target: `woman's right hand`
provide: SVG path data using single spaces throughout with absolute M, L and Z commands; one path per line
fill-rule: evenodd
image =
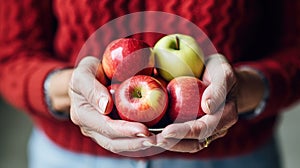
M 140 123 L 120 120 L 113 120 L 107 115 L 111 112 L 113 105 L 112 97 L 106 87 L 97 80 L 95 76 L 104 75 L 103 71 L 97 71 L 98 67 L 101 65 L 98 59 L 94 57 L 86 57 L 81 60 L 77 68 L 74 70 L 70 84 L 69 90 L 69 94 L 71 101 L 71 105 L 70 114 L 72 122 L 80 127 L 82 134 L 91 138 L 102 147 L 110 151 L 115 153 L 137 151 L 147 149 L 155 144 L 155 137 L 151 135 L 146 126 Z

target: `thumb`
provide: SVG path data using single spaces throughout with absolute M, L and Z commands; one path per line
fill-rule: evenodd
M 95 97 L 91 101 L 95 100 L 97 101 L 94 105 L 96 106 L 94 106 L 100 113 L 104 114 L 108 114 L 112 111 L 113 107 L 113 100 L 111 95 L 108 91 L 107 88 L 99 83 L 97 82 L 99 81 L 95 80 L 95 87 L 94 92 L 92 97 Z
M 83 96 L 86 101 L 90 104 L 98 111 L 103 114 L 109 114 L 111 111 L 113 107 L 113 101 L 111 95 L 106 87 L 99 82 L 95 77 L 98 65 L 99 65 L 99 61 L 97 58 L 91 57 L 86 57 L 79 63 L 78 67 L 74 70 L 70 84 L 70 87 L 72 91 Z M 84 105 L 84 103 L 81 104 Z
M 222 105 L 224 105 L 227 93 L 227 88 L 222 85 L 211 83 L 205 90 L 203 93 L 201 102 L 201 106 L 203 110 L 206 114 L 212 114 L 216 112 Z
M 227 95 L 235 83 L 236 81 L 235 75 L 233 70 L 231 66 L 227 61 L 225 57 L 219 54 L 215 54 L 211 56 L 208 59 L 205 71 L 203 75 L 203 81 L 209 84 L 208 85 L 208 86 L 205 90 L 202 96 L 201 105 L 201 106 L 205 113 L 210 114 L 214 113 L 214 112 L 224 105 L 226 98 Z

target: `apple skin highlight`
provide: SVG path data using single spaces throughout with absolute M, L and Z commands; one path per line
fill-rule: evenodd
M 148 44 L 141 40 L 130 38 L 123 38 L 112 41 L 107 47 L 104 52 L 102 60 L 103 69 L 107 77 L 111 80 L 117 82 L 121 82 L 127 79 L 132 76 L 137 75 L 149 75 L 149 76 L 153 73 L 154 65 L 154 56 L 153 52 L 151 48 Z

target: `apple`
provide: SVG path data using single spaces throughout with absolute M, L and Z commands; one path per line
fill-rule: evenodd
M 132 38 L 121 38 L 111 42 L 106 48 L 103 55 L 102 61 L 103 69 L 107 77 L 111 80 L 118 82 L 124 81 L 125 80 L 132 76 L 139 74 L 147 75 L 151 75 L 153 70 L 154 64 L 154 55 L 151 47 L 146 43 L 144 41 Z
M 162 84 L 162 86 L 166 88 L 168 83 L 166 80 L 159 75 L 154 75 L 151 77 L 153 77 L 157 80 Z
M 159 122 L 164 115 L 167 109 L 168 103 L 168 94 L 166 88 L 161 85 L 159 81 L 154 78 L 150 76 L 142 75 L 138 75 L 131 77 L 123 82 L 121 84 L 118 88 L 115 93 L 115 104 L 120 117 L 124 120 L 144 123 L 145 125 L 149 127 L 153 126 Z
M 180 77 L 174 78 L 174 79 L 170 81 L 167 87 L 167 89 L 169 96 L 169 105 L 168 112 L 167 112 L 172 122 L 183 122 L 193 120 L 202 116 L 205 115 L 201 107 L 201 101 L 202 95 L 204 91 L 207 86 L 200 80 L 198 78 L 187 76 L 182 76 Z
M 198 78 L 201 76 L 204 66 L 204 58 L 203 53 L 201 49 L 198 44 L 193 37 L 187 35 L 179 34 L 172 34 L 163 37 L 156 43 L 154 47 L 156 66 L 160 75 L 166 80 L 169 81 L 176 77 L 183 76 L 193 76 Z
M 99 64 L 98 65 L 95 76 L 96 78 L 101 84 L 106 85 L 107 85 L 108 81 L 105 75 L 104 76 L 104 72 L 102 64 L 101 63 Z

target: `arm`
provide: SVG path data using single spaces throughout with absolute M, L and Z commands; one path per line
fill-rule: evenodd
M 44 86 L 44 82 L 48 75 L 55 70 L 68 67 L 67 63 L 57 59 L 52 51 L 54 29 L 50 29 L 52 24 L 48 22 L 53 20 L 50 1 L 37 1 L 33 0 L 25 1 L 21 1 L 15 4 L 11 1 L 7 1 L 1 0 L 0 11 L 0 22 L 3 23 L 7 20 L 6 24 L 0 24 L 0 74 L 1 78 L 0 87 L 1 94 L 13 105 L 24 110 L 30 114 L 40 117 L 47 117 L 51 119 L 56 120 L 50 113 L 45 102 Z M 95 74 L 100 61 L 95 58 L 88 57 L 83 59 L 75 69 L 66 69 L 58 72 L 49 77 L 50 86 L 48 89 L 48 93 L 53 105 L 53 109 L 57 111 L 64 111 L 69 112 L 69 106 L 71 106 L 70 115 L 73 122 L 80 127 L 83 134 L 94 139 L 100 145 L 105 148 L 114 152 L 131 151 L 146 149 L 156 142 L 144 125 L 138 123 L 134 123 L 117 120 L 113 120 L 106 115 L 101 114 L 101 112 L 107 114 L 111 111 L 112 105 L 112 101 L 107 90 L 100 82 L 96 81 Z
M 16 1 L 7 1 L 1 0 L 0 11 L 0 38 L 0 72 L 1 80 L 0 87 L 1 95 L 9 102 L 15 106 L 31 114 L 52 117 L 49 112 L 44 100 L 44 95 L 43 84 L 46 77 L 49 73 L 55 69 L 59 69 L 68 65 L 62 61 L 55 58 L 52 47 L 53 45 L 53 37 L 55 29 L 54 24 L 54 17 L 52 14 L 52 7 L 51 1 L 34 1 L 34 0 L 15 2 Z
M 264 109 L 261 114 L 252 119 L 258 121 L 265 118 L 276 115 L 284 108 L 296 102 L 300 97 L 299 93 L 300 77 L 300 33 L 300 27 L 299 23 L 300 17 L 299 12 L 300 6 L 300 2 L 296 1 L 287 0 L 282 3 L 284 3 L 283 21 L 280 25 L 282 26 L 282 36 L 279 35 L 280 41 L 278 49 L 269 54 L 259 61 L 255 61 L 241 62 L 235 65 L 237 72 L 242 78 L 241 82 L 244 83 L 240 86 L 249 86 L 251 79 L 246 77 L 249 76 L 249 72 L 240 69 L 240 67 L 249 67 L 261 73 L 267 81 L 269 91 L 269 95 Z M 239 107 L 244 107 L 250 101 L 245 98 L 253 98 L 250 93 L 257 93 L 259 86 L 253 85 L 251 90 L 241 89 L 243 93 L 238 101 Z M 252 108 L 239 109 L 243 112 L 252 111 L 257 106 L 253 106 Z M 248 69 L 254 76 L 255 72 Z M 261 100 L 256 98 L 256 104 Z
M 261 101 L 265 90 L 269 87 L 269 97 L 265 109 L 257 116 L 251 119 L 251 122 L 257 122 L 261 120 L 278 114 L 281 109 L 299 100 L 300 96 L 300 91 L 299 87 L 300 83 L 300 66 L 299 24 L 297 25 L 299 15 L 293 12 L 297 12 L 299 7 L 299 2 L 291 1 L 291 7 L 285 16 L 289 22 L 285 24 L 286 29 L 284 39 L 287 40 L 282 43 L 281 48 L 266 56 L 263 59 L 250 62 L 244 62 L 237 64 L 233 67 L 227 62 L 225 58 L 218 54 L 211 56 L 206 65 L 206 69 L 203 76 L 203 80 L 209 84 L 203 95 L 201 103 L 203 110 L 208 114 L 198 119 L 180 124 L 172 124 L 165 128 L 161 134 L 159 134 L 157 142 L 159 146 L 168 150 L 180 152 L 196 152 L 206 147 L 209 142 L 225 135 L 227 131 L 237 120 L 238 114 L 254 110 Z M 263 80 L 258 72 L 261 72 L 268 82 L 268 86 L 265 86 Z M 252 67 L 246 69 L 240 67 Z M 291 28 L 296 30 L 288 30 Z M 238 121 L 243 123 L 243 120 Z

